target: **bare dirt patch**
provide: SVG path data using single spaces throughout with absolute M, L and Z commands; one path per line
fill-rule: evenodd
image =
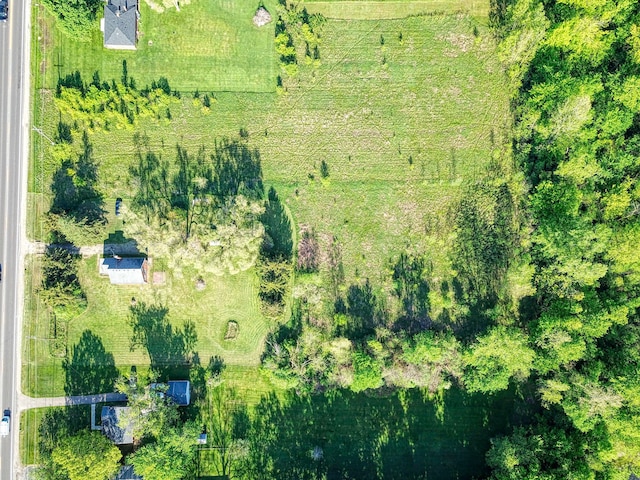
M 166 280 L 166 272 L 153 272 L 152 281 L 154 285 L 158 285 L 165 284 Z

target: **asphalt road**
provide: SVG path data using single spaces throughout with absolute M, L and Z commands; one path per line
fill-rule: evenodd
M 29 120 L 28 116 L 30 0 L 9 0 L 9 17 L 6 23 L 0 22 L 0 263 L 2 267 L 2 281 L 0 285 L 0 409 L 15 412 L 11 421 L 11 433 L 9 437 L 0 439 L 0 480 L 13 480 L 17 478 L 18 426 L 18 396 L 20 369 L 19 355 L 23 305 L 24 273 L 22 249 L 25 243 L 25 231 L 26 179 L 28 159 Z

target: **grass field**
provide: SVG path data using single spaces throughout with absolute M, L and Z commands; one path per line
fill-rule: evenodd
M 376 21 L 330 21 L 323 27 L 320 68 L 305 68 L 298 79 L 291 83 L 286 94 L 219 93 L 210 115 L 204 115 L 187 98 L 171 111 L 173 119 L 168 128 L 150 123 L 139 127 L 149 138 L 153 149 L 166 156 L 174 155 L 176 142 L 193 151 L 200 145 L 211 146 L 216 138 L 235 135 L 242 126 L 249 131 L 249 144 L 261 151 L 265 182 L 275 186 L 290 209 L 297 224 L 312 224 L 320 234 L 335 234 L 343 247 L 343 257 L 348 276 L 354 279 L 356 267 L 361 276 L 382 277 L 391 257 L 403 250 L 427 251 L 444 270 L 449 234 L 449 209 L 464 193 L 466 184 L 481 179 L 494 150 L 498 148 L 507 110 L 506 91 L 488 32 L 469 17 L 436 16 Z M 126 173 L 134 148 L 131 132 L 119 132 L 117 149 L 113 149 L 114 134 L 94 134 L 91 139 L 101 165 L 100 172 L 107 198 L 132 195 Z M 45 153 L 34 176 L 34 197 L 45 193 L 52 166 Z M 319 164 L 325 159 L 331 172 L 327 181 L 320 181 Z M 44 129 L 53 135 L 56 117 L 43 115 Z M 46 110 L 52 108 L 50 95 L 42 93 Z
M 139 86 L 143 87 L 162 76 L 168 79 L 172 87 L 181 91 L 242 91 L 271 92 L 275 90 L 276 61 L 273 44 L 274 23 L 258 28 L 252 22 L 257 3 L 234 1 L 211 1 L 193 0 L 178 12 L 173 8 L 158 13 L 150 9 L 145 1 L 140 1 L 139 39 L 136 52 L 107 50 L 103 46 L 103 33 L 96 27 L 89 42 L 77 42 L 53 28 L 53 21 L 40 6 L 34 24 L 34 39 L 47 52 L 40 57 L 36 67 L 40 73 L 36 88 L 55 88 L 59 76 L 79 70 L 85 78 L 89 79 L 98 70 L 102 79 L 120 78 L 122 74 L 122 61 L 126 59 L 129 70 Z M 266 0 L 265 5 L 273 10 L 274 0 Z
M 448 253 L 451 242 L 451 209 L 465 192 L 466 185 L 482 179 L 488 162 L 498 145 L 507 110 L 506 90 L 487 30 L 468 16 L 433 16 L 377 21 L 328 21 L 323 30 L 320 68 L 302 67 L 300 77 L 288 82 L 286 95 L 221 92 L 207 116 L 186 97 L 173 110 L 169 127 L 145 122 L 137 129 L 149 136 L 151 148 L 165 157 L 173 156 L 177 142 L 193 152 L 202 144 L 210 148 L 218 137 L 236 137 L 241 126 L 249 131 L 249 145 L 260 150 L 265 183 L 275 187 L 293 215 L 296 226 L 310 224 L 321 236 L 335 235 L 340 243 L 348 283 L 367 277 L 377 286 L 387 283 L 390 261 L 402 251 L 425 253 L 434 265 L 434 276 L 446 278 L 449 273 Z M 96 258 L 84 260 L 81 272 L 89 300 L 89 309 L 70 324 L 68 346 L 73 346 L 87 329 L 98 335 L 119 366 L 149 362 L 144 349 L 130 350 L 127 314 L 131 298 L 167 305 L 170 324 L 177 327 L 190 318 L 197 324 L 197 350 L 206 363 L 206 355 L 221 354 L 230 365 L 257 365 L 266 324 L 258 312 L 254 274 L 207 278 L 208 288 L 198 293 L 193 287 L 194 272 L 186 272 L 184 278 L 174 278 L 170 271 L 166 286 L 137 288 L 113 287 L 97 276 Z M 60 360 L 50 357 L 47 337 L 50 318 L 34 298 L 28 299 L 24 391 L 39 395 L 59 394 L 63 391 L 64 373 Z M 126 175 L 134 152 L 133 131 L 91 134 L 112 230 L 118 226 L 111 214 L 113 199 L 121 195 L 126 201 L 133 194 Z M 28 233 L 40 239 L 42 218 L 33 213 L 47 211 L 50 178 L 56 166 L 47 152 L 47 139 L 34 132 L 33 163 L 29 185 L 30 214 Z M 35 97 L 34 122 L 48 137 L 54 137 L 57 121 L 50 91 L 38 90 Z M 232 345 L 222 339 L 228 319 L 240 321 L 240 336 Z M 323 159 L 329 166 L 329 178 L 320 180 L 319 165 Z M 37 289 L 37 274 L 28 278 L 27 292 Z M 132 63 L 129 75 L 140 77 Z
M 335 236 L 341 246 L 347 283 L 369 278 L 376 288 L 385 288 L 392 259 L 403 251 L 422 253 L 434 264 L 433 278 L 450 276 L 449 251 L 452 241 L 452 210 L 471 184 L 483 180 L 489 161 L 501 147 L 508 109 L 506 89 L 486 22 L 487 3 L 463 0 L 401 1 L 308 0 L 307 9 L 331 17 L 322 29 L 319 67 L 301 65 L 298 77 L 284 80 L 285 93 L 274 93 L 277 68 L 273 44 L 273 24 L 261 31 L 246 23 L 256 5 L 240 1 L 193 1 L 179 12 L 152 13 L 142 1 L 142 36 L 137 53 L 103 51 L 98 31 L 91 44 L 75 44 L 53 30 L 51 20 L 35 6 L 33 22 L 34 125 L 42 130 L 33 134 L 29 190 L 29 238 L 43 239 L 42 214 L 48 210 L 50 179 L 57 166 L 48 151 L 48 138 L 54 138 L 58 119 L 50 89 L 61 74 L 79 69 L 87 79 L 98 68 L 103 79 L 120 78 L 122 58 L 127 60 L 129 73 L 141 85 L 163 75 L 179 90 L 217 91 L 210 114 L 204 114 L 187 92 L 171 112 L 172 120 L 168 126 L 143 121 L 136 130 L 148 136 L 152 150 L 166 158 L 174 156 L 176 143 L 193 152 L 203 144 L 210 150 L 216 138 L 236 138 L 241 128 L 247 129 L 249 146 L 260 150 L 265 185 L 274 186 L 291 213 L 295 226 L 311 225 L 321 237 Z M 167 272 L 167 284 L 117 288 L 97 275 L 97 257 L 82 259 L 80 274 L 90 307 L 68 325 L 68 358 L 85 346 L 86 332 L 91 332 L 91 352 L 100 351 L 98 363 L 124 371 L 134 364 L 144 368 L 186 341 L 184 321 L 194 321 L 197 340 L 192 348 L 205 366 L 210 355 L 221 355 L 228 365 L 222 376 L 225 384 L 237 388 L 245 401 L 267 420 L 262 448 L 271 465 L 327 474 L 327 478 L 413 478 L 466 479 L 482 476 L 490 437 L 503 431 L 513 419 L 513 391 L 485 398 L 450 390 L 440 399 L 426 399 L 416 389 L 372 396 L 339 391 L 306 399 L 275 389 L 256 368 L 268 325 L 258 309 L 256 277 L 252 271 L 225 277 L 204 276 L 208 287 L 202 292 L 195 290 L 196 271 Z M 68 368 L 51 354 L 49 313 L 35 294 L 39 285 L 39 259 L 29 257 L 26 291 L 35 293 L 26 302 L 22 385 L 24 393 L 39 396 L 64 395 Z M 134 191 L 126 175 L 134 153 L 133 130 L 91 134 L 111 232 L 120 226 L 111 211 L 115 197 L 130 199 Z M 132 296 L 140 303 L 165 306 L 169 313 L 156 319 L 157 334 L 146 345 L 131 349 L 132 327 L 128 319 Z M 40 410 L 26 413 L 21 446 L 23 461 L 34 462 L 37 426 L 43 414 Z M 223 340 L 229 320 L 238 322 L 238 338 Z M 323 462 L 312 464 L 309 453 L 315 445 L 323 447 Z M 321 179 L 320 162 L 328 164 L 329 177 Z M 156 258 L 154 268 L 163 269 L 164 260 Z M 441 11 L 457 15 L 433 15 Z

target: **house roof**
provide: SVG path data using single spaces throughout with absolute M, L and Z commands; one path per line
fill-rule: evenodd
M 169 381 L 168 383 L 169 387 L 167 391 L 167 395 L 174 400 L 176 404 L 181 406 L 185 406 L 189 405 L 190 401 L 190 382 L 186 380 L 182 380 L 178 381 Z
M 146 283 L 146 276 L 145 263 L 146 259 L 142 257 L 125 258 L 119 257 L 109 257 L 102 259 L 100 266 L 100 274 L 109 276 L 112 284 L 137 284 Z
M 125 407 L 103 406 L 101 413 L 102 433 L 114 443 L 118 445 L 123 444 L 129 444 L 133 443 L 132 426 L 131 424 L 127 425 L 125 429 L 121 428 L 119 423 L 121 418 L 129 409 L 129 407 Z
M 143 478 L 135 473 L 133 465 L 127 465 L 121 467 L 117 475 L 114 480 L 143 480 Z
M 136 44 L 137 18 L 138 13 L 137 8 L 138 0 L 109 0 L 104 8 L 104 45 L 108 47 L 117 48 L 135 48 Z
M 187 380 L 178 380 L 176 381 L 169 381 L 165 384 L 153 383 L 148 386 L 153 389 L 160 385 L 167 385 L 168 387 L 165 393 L 167 397 L 172 399 L 178 406 L 188 406 L 190 403 L 190 382 Z

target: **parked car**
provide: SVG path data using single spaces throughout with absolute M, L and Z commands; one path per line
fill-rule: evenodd
M 0 264 L 0 283 L 2 280 L 2 264 Z
M 6 21 L 8 17 L 8 0 L 0 0 L 0 21 L 5 22 L 7 22 Z
M 118 218 L 120 216 L 121 212 L 120 213 L 122 202 L 122 198 L 117 198 L 115 204 L 115 214 Z
M 3 436 L 8 436 L 10 431 L 10 409 L 9 411 L 8 409 L 4 411 L 4 414 L 0 422 L 0 436 L 5 437 Z

